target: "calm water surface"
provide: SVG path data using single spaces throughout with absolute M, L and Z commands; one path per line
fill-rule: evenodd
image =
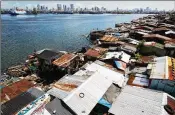
M 81 49 L 81 47 L 90 45 L 89 40 L 83 39 L 83 35 L 88 35 L 91 30 L 96 29 L 103 29 L 115 26 L 115 23 L 128 22 L 132 20 L 146 15 L 142 14 L 125 14 L 121 15 L 107 14 L 100 14 L 95 15 L 85 14 L 72 14 L 74 15 L 66 14 L 44 14 L 35 16 L 33 15 L 15 16 L 5 15 L 1 15 L 2 25 L 2 29 L 1 52 L 1 70 L 5 70 L 9 66 L 24 62 L 27 55 L 31 54 L 35 50 L 33 49 L 39 50 L 45 48 L 49 48 L 58 50 L 75 51 Z

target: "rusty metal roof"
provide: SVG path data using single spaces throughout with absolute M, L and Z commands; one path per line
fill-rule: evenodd
M 173 97 L 167 96 L 167 102 L 170 107 L 175 111 L 175 99 L 171 98 Z
M 169 76 L 169 80 L 175 80 L 175 58 L 172 58 L 168 57 L 168 68 Z
M 69 94 L 70 94 L 71 91 L 75 89 L 79 86 L 88 78 L 87 76 L 71 75 L 66 75 L 63 77 L 54 84 L 52 89 L 50 89 L 47 93 L 52 95 L 60 99 L 66 98 L 65 97 Z
M 105 48 L 95 47 L 97 48 L 92 48 L 88 50 L 85 54 L 85 55 L 97 58 L 99 58 L 108 50 Z
M 152 62 L 155 57 L 156 56 L 143 56 L 141 57 L 136 61 L 142 63 L 147 63 Z
M 160 39 L 165 41 L 166 40 L 173 40 L 171 38 L 157 34 L 150 34 L 142 36 L 145 38 L 151 38 L 149 39 L 155 38 Z
M 164 31 L 171 30 L 165 27 L 160 27 L 158 28 L 153 29 L 153 31 Z
M 111 36 L 106 35 L 104 36 L 99 40 L 109 42 L 114 42 L 118 41 L 118 38 Z
M 28 104 L 36 99 L 42 95 L 45 94 L 43 91 L 39 90 L 36 88 L 33 87 L 31 88 L 25 92 L 22 93 L 17 96 L 9 101 L 3 104 L 2 103 L 1 109 L 2 115 L 12 115 L 16 113 L 23 108 Z
M 71 61 L 77 57 L 77 55 L 71 53 L 69 54 L 70 53 L 66 54 L 63 55 L 59 58 L 52 62 L 54 65 L 61 67 L 68 67 Z
M 1 103 L 3 103 L 15 97 L 23 92 L 24 92 L 30 88 L 34 86 L 35 85 L 31 82 L 27 80 L 23 79 L 21 80 L 16 82 L 6 87 L 2 88 L 1 93 Z

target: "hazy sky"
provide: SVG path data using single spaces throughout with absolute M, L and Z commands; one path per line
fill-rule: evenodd
M 102 6 L 108 8 L 106 9 L 113 10 L 117 8 L 117 7 L 121 9 L 127 9 L 140 8 L 144 8 L 149 7 L 153 9 L 158 8 L 158 10 L 173 10 L 173 9 L 175 5 L 175 1 L 0 1 L 2 2 L 1 5 L 2 8 L 13 8 L 15 6 L 21 8 L 25 8 L 27 5 L 30 8 L 36 7 L 37 4 L 48 6 L 50 8 L 56 8 L 56 4 L 63 4 L 68 5 L 72 3 L 73 5 L 74 3 L 75 8 L 78 7 L 82 7 L 82 8 L 86 7 L 90 8 L 95 6 L 102 7 Z

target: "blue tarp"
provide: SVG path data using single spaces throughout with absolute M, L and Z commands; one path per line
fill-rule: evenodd
M 121 34 L 119 33 L 115 33 L 116 36 L 121 36 Z
M 107 101 L 103 98 L 101 98 L 98 103 L 105 106 L 109 108 L 111 108 L 112 105 Z

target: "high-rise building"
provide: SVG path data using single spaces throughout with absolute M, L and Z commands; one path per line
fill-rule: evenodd
M 97 7 L 96 7 L 93 9 L 97 12 L 101 10 Z
M 28 11 L 28 7 L 26 5 L 26 11 Z
M 45 10 L 48 11 L 48 7 L 46 7 Z
M 41 8 L 39 4 L 37 6 L 37 10 L 41 10 L 39 9 Z
M 61 4 L 57 4 L 57 10 L 60 11 L 62 10 L 62 5 Z
M 63 11 L 67 11 L 67 6 L 65 5 L 63 5 Z
M 117 12 L 119 12 L 119 8 L 117 6 Z
M 74 11 L 74 4 L 70 4 L 70 7 L 71 11 Z

